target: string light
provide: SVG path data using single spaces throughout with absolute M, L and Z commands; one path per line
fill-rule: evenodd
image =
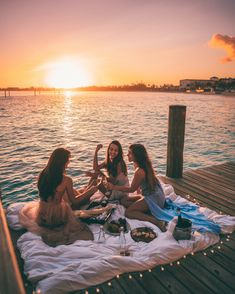
M 41 293 L 41 290 L 39 288 L 36 292 L 34 291 L 33 290 L 33 294 L 37 294 Z M 213 248 L 209 250 L 212 254 L 216 251 Z M 178 266 L 182 263 L 179 260 L 175 262 Z M 143 274 L 140 271 L 139 275 L 139 278 L 143 278 Z M 130 273 L 128 276 L 128 277 L 130 280 L 134 278 L 133 277 Z M 230 235 L 227 235 L 226 241 L 230 241 Z M 165 270 L 164 266 L 160 266 L 160 270 L 163 271 Z M 221 247 L 220 245 L 216 245 L 213 247 L 218 247 L 216 248 L 221 249 Z M 207 256 L 208 255 L 205 251 L 201 253 L 205 256 Z M 96 288 L 96 292 L 99 293 L 100 293 L 100 289 L 98 288 Z M 110 282 L 108 282 L 108 286 L 111 287 L 112 285 L 112 283 Z M 189 253 L 193 256 L 196 254 L 193 252 Z M 152 269 L 148 269 L 148 272 L 152 273 Z M 120 277 L 119 273 L 116 277 L 118 280 Z M 169 265 L 172 266 L 173 266 L 173 262 L 170 262 Z M 184 255 L 183 258 L 186 259 L 187 257 L 188 256 Z M 86 289 L 85 294 L 89 294 L 89 293 Z M 221 241 L 220 240 L 220 244 L 222 244 L 225 242 Z

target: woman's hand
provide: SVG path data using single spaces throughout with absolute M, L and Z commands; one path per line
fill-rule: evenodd
M 114 189 L 114 185 L 112 183 L 108 182 L 105 184 L 106 189 L 109 190 L 113 190 Z
M 94 151 L 98 152 L 103 146 L 102 144 L 98 144 L 96 147 L 96 150 Z

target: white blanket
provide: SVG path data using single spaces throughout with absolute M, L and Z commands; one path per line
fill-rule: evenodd
M 131 253 L 131 256 L 119 256 L 119 237 L 107 235 L 104 243 L 97 243 L 99 228 L 98 224 L 89 226 L 94 233 L 95 241 L 77 241 L 70 245 L 61 245 L 54 248 L 47 246 L 40 237 L 29 232 L 22 235 L 18 240 L 17 245 L 25 262 L 24 267 L 24 271 L 30 281 L 37 283 L 42 293 L 66 293 L 102 283 L 114 277 L 119 274 L 126 272 L 146 270 L 156 266 L 172 262 L 190 253 L 202 250 L 218 242 L 220 237 L 211 233 L 200 234 L 196 231 L 190 240 L 175 241 L 170 228 L 166 233 L 162 233 L 156 226 L 148 222 L 127 219 L 132 230 L 137 227 L 147 226 L 152 228 L 158 236 L 151 243 L 136 242 L 130 237 L 130 232 L 126 234 L 126 240 L 127 246 Z M 211 210 L 206 208 L 200 208 L 201 212 L 205 214 L 209 219 L 213 220 L 221 226 L 223 233 L 232 233 L 235 228 L 235 217 L 224 215 L 219 215 Z M 17 203 L 9 206 L 7 210 L 7 217 L 10 227 L 17 230 L 21 228 L 18 219 L 18 211 L 23 207 L 24 203 Z M 171 185 L 163 185 L 166 196 L 178 203 L 184 203 L 189 201 L 175 194 Z M 118 206 L 111 218 L 116 219 L 124 216 L 124 207 Z

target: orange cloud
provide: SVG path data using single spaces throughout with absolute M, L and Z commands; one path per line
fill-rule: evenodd
M 223 58 L 222 57 L 222 62 L 232 62 L 235 57 L 235 37 L 231 37 L 226 35 L 216 34 L 215 36 L 214 34 L 209 42 L 209 45 L 214 48 L 221 48 L 225 50 L 227 54 L 228 55 Z

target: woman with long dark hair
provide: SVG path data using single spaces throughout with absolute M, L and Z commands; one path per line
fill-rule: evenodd
M 153 216 L 152 206 L 153 207 L 152 203 L 157 204 L 160 208 L 164 208 L 165 200 L 165 196 L 162 188 L 160 183 L 155 174 L 152 164 L 145 147 L 141 144 L 133 144 L 129 146 L 128 156 L 128 160 L 134 163 L 135 173 L 131 185 L 128 187 L 114 185 L 111 183 L 107 184 L 108 189 L 120 191 L 128 193 L 138 192 L 138 195 L 134 196 L 129 196 L 125 197 L 122 201 L 123 205 L 127 207 L 126 212 L 126 217 L 133 219 L 137 219 L 150 222 L 156 225 L 163 231 L 165 231 L 165 222 L 159 220 Z
M 87 173 L 89 176 L 94 177 L 92 178 L 97 177 L 101 169 L 106 169 L 108 174 L 108 181 L 118 186 L 127 186 L 129 185 L 129 181 L 127 175 L 127 169 L 126 164 L 123 158 L 123 152 L 122 147 L 119 141 L 115 140 L 113 140 L 109 145 L 106 152 L 106 156 L 105 160 L 101 163 L 99 165 L 98 160 L 98 154 L 99 150 L 104 146 L 102 144 L 98 144 L 95 151 L 93 162 L 93 167 L 94 173 Z M 119 191 L 112 191 L 112 193 L 110 197 L 111 200 L 120 200 L 123 196 L 127 195 L 127 193 Z
M 41 235 L 43 239 L 48 245 L 55 246 L 61 244 L 69 244 L 79 239 L 88 240 L 93 240 L 93 236 L 92 233 L 86 225 L 80 223 L 75 217 L 69 203 L 63 199 L 67 197 L 72 205 L 80 206 L 89 199 L 98 188 L 95 186 L 91 185 L 85 189 L 82 193 L 77 192 L 73 187 L 73 182 L 71 178 L 66 175 L 66 169 L 70 160 L 70 151 L 63 148 L 57 148 L 52 153 L 46 166 L 39 175 L 38 186 L 40 201 L 26 204 L 20 212 L 20 221 L 22 225 L 30 231 Z

